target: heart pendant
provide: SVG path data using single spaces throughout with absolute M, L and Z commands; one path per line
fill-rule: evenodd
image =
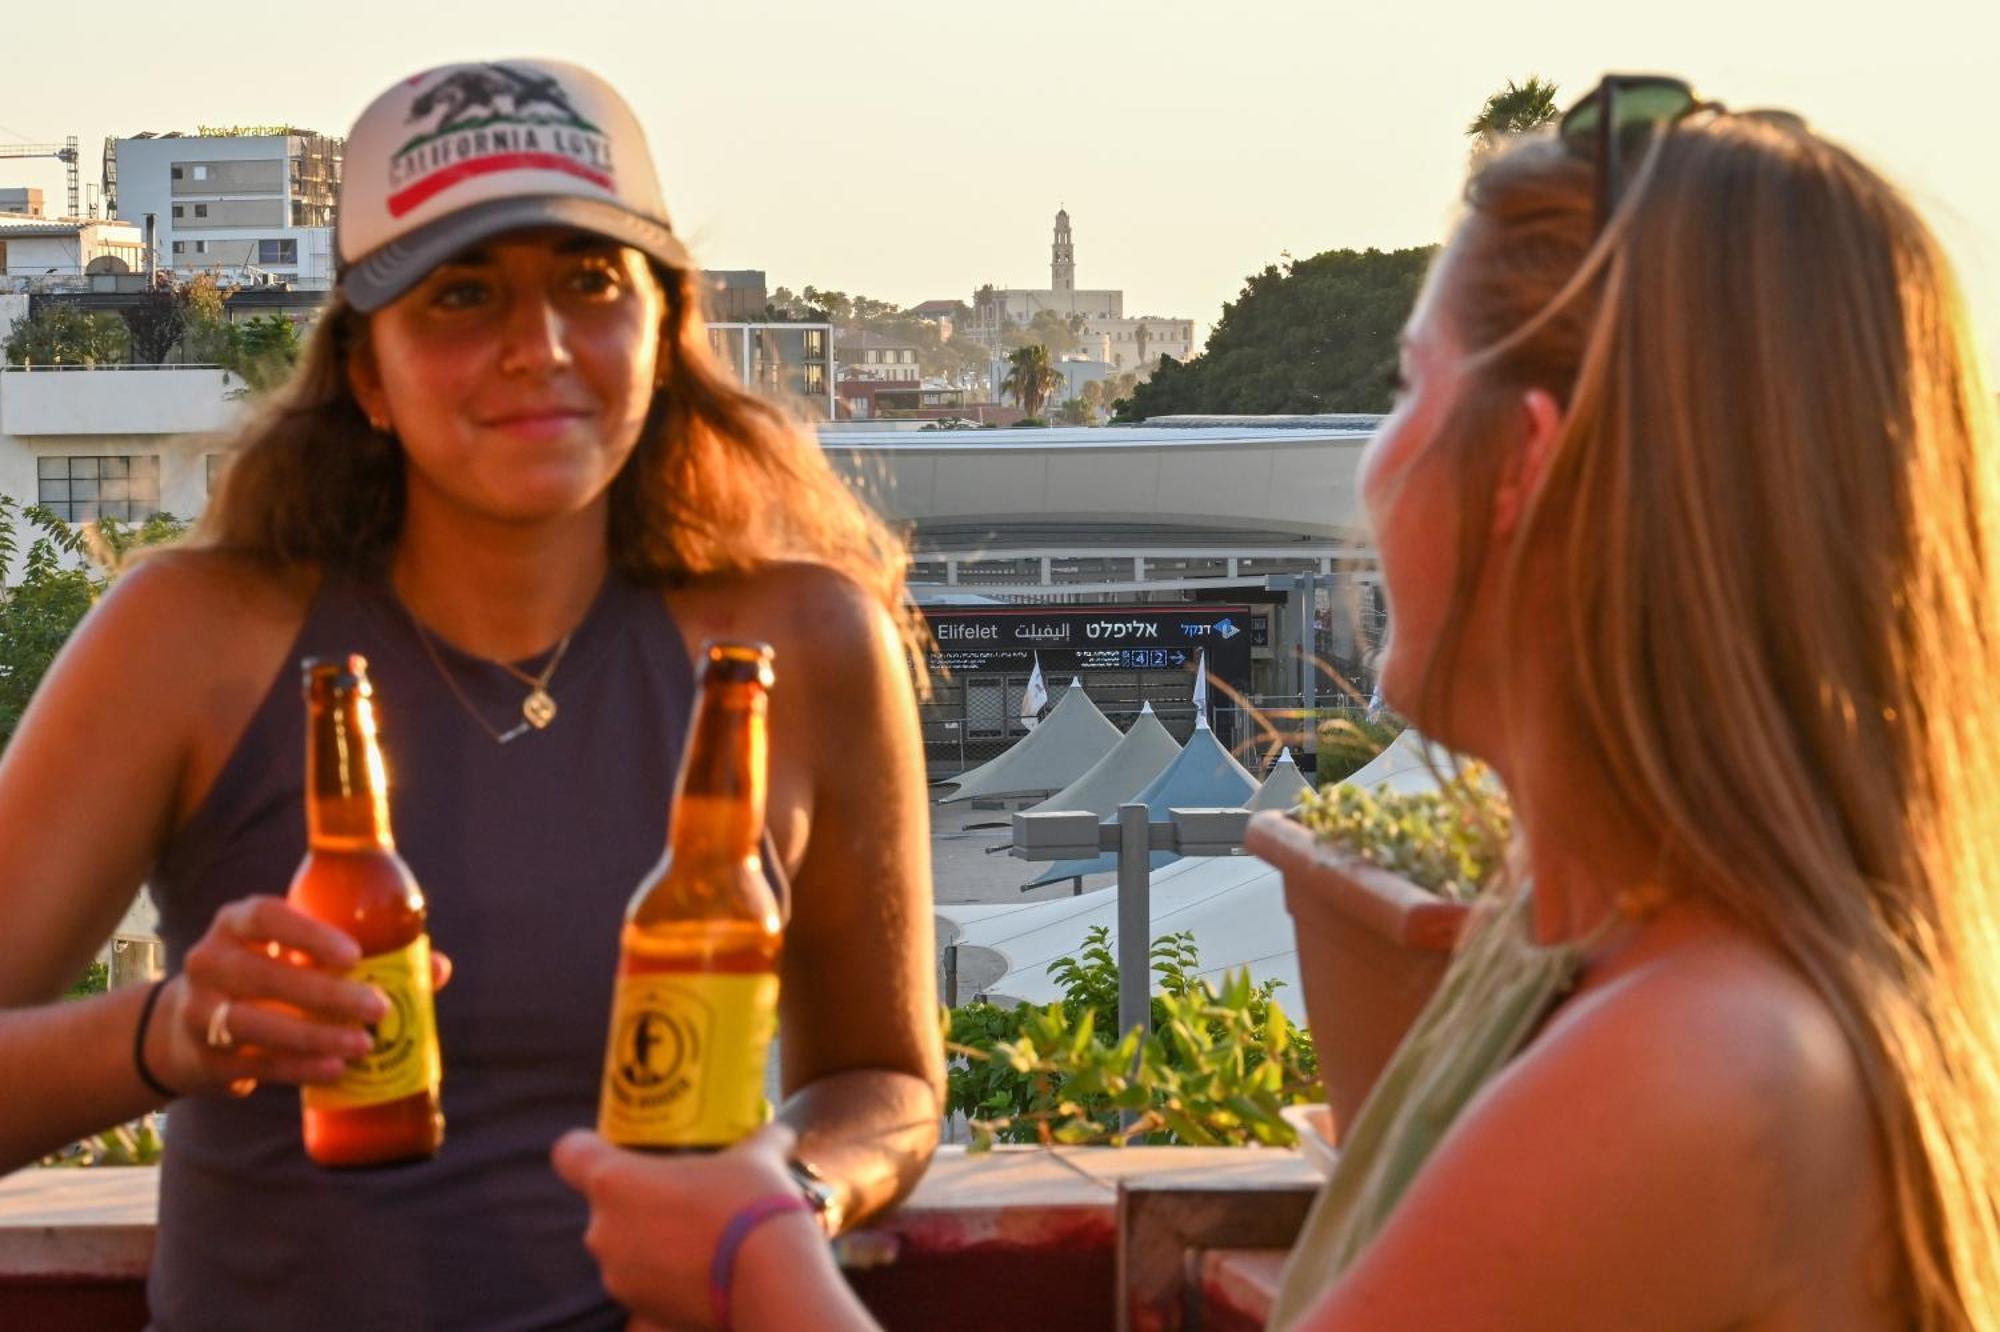
M 521 706 L 522 715 L 528 723 L 538 730 L 546 728 L 554 719 L 557 713 L 557 703 L 545 690 L 537 688 L 526 697 Z

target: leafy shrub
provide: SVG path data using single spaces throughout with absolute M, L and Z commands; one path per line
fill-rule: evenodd
M 1359 770 L 1385 750 L 1408 726 L 1400 716 L 1386 710 L 1369 717 L 1342 717 L 1319 723 L 1315 776 L 1322 784 L 1342 780 Z
M 49 1167 L 147 1166 L 157 1165 L 162 1155 L 163 1145 L 160 1133 L 150 1119 L 142 1119 L 101 1132 L 41 1159 L 39 1165 Z
M 1382 786 L 1371 792 L 1348 784 L 1330 783 L 1302 797 L 1297 816 L 1308 829 L 1354 855 L 1439 894 L 1465 901 L 1489 882 L 1502 865 L 1512 829 L 1512 810 L 1507 796 L 1480 763 L 1468 763 L 1437 790 L 1403 795 Z
M 1198 975 L 1199 958 L 1191 933 L 1157 939 L 1149 950 L 1159 989 L 1152 997 L 1152 1034 L 1142 1041 L 1137 1029 L 1117 1036 L 1118 968 L 1106 927 L 1093 928 L 1079 957 L 1059 959 L 1048 968 L 1064 989 L 1064 999 L 1039 1009 L 1023 1004 L 1009 1010 L 982 1002 L 948 1012 L 948 1113 L 966 1114 L 977 1151 L 1004 1142 L 1291 1146 L 1297 1136 L 1279 1114 L 1281 1106 L 1320 1099 L 1317 1065 L 1308 1033 L 1294 1027 L 1273 996 L 1278 982 L 1252 983 L 1247 970 L 1225 978 L 1219 989 Z
M 108 967 L 104 962 L 92 961 L 83 974 L 65 993 L 65 998 L 82 998 L 104 993 L 108 990 Z

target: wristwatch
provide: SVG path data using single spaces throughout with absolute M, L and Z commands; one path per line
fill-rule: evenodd
M 795 1157 L 787 1162 L 788 1170 L 825 1233 L 829 1238 L 839 1233 L 844 1211 L 838 1191 L 819 1170 L 808 1162 Z

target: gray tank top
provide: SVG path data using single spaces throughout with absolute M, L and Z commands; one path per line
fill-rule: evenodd
M 564 1130 L 593 1124 L 622 914 L 641 876 L 659 857 L 694 690 L 689 653 L 659 593 L 613 575 L 593 602 L 550 686 L 560 711 L 550 727 L 501 746 L 465 712 L 386 586 L 327 578 L 284 665 L 203 804 L 169 844 L 151 879 L 172 971 L 222 904 L 250 893 L 283 894 L 304 851 L 303 778 L 304 716 L 295 663 L 302 656 L 360 652 L 369 659 L 391 786 L 396 841 L 427 895 L 432 941 L 454 959 L 454 980 L 437 998 L 447 1136 L 434 1161 L 373 1172 L 327 1172 L 303 1156 L 297 1090 L 264 1086 L 246 1099 L 188 1098 L 170 1107 L 157 1241 L 147 1294 L 158 1332 L 391 1329 L 622 1329 L 626 1319 L 605 1294 L 582 1240 L 587 1211 L 549 1169 L 549 1147 Z M 501 731 L 516 723 L 525 687 L 496 665 L 436 643 L 438 655 L 472 705 Z M 785 890 L 767 840 L 765 860 L 783 903 Z

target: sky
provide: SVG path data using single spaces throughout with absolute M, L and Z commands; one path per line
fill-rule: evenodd
M 675 224 L 707 267 L 765 269 L 772 287 L 816 285 L 898 302 L 968 297 L 979 284 L 1046 287 L 1052 214 L 1062 205 L 1073 217 L 1079 286 L 1123 288 L 1128 314 L 1194 318 L 1203 336 L 1252 271 L 1331 248 L 1420 246 L 1448 236 L 1466 163 L 1465 126 L 1493 88 L 1536 73 L 1559 83 L 1565 104 L 1608 70 L 1676 72 L 1732 106 L 1786 106 L 1858 151 L 1911 193 L 1959 263 L 1990 367 L 2000 367 L 2000 161 L 1994 150 L 1990 91 L 2000 79 L 2000 4 L 1992 0 L 1677 0 L 1672 4 L 1553 0 L 1511 7 L 1461 0 L 1066 0 L 973 4 L 960 0 L 656 0 L 645 4 L 488 0 L 471 7 L 353 0 L 323 13 L 272 9 L 251 22 L 161 23 L 158 5 L 101 0 L 84 30 L 62 6 L 34 5 L 8 16 L 0 143 L 83 138 L 86 182 L 96 180 L 103 137 L 208 124 L 292 123 L 337 134 L 389 82 L 438 62 L 531 55 L 569 59 L 601 72 L 632 101 L 651 141 Z M 60 166 L 0 160 L 0 185 L 39 185 L 60 199 Z

